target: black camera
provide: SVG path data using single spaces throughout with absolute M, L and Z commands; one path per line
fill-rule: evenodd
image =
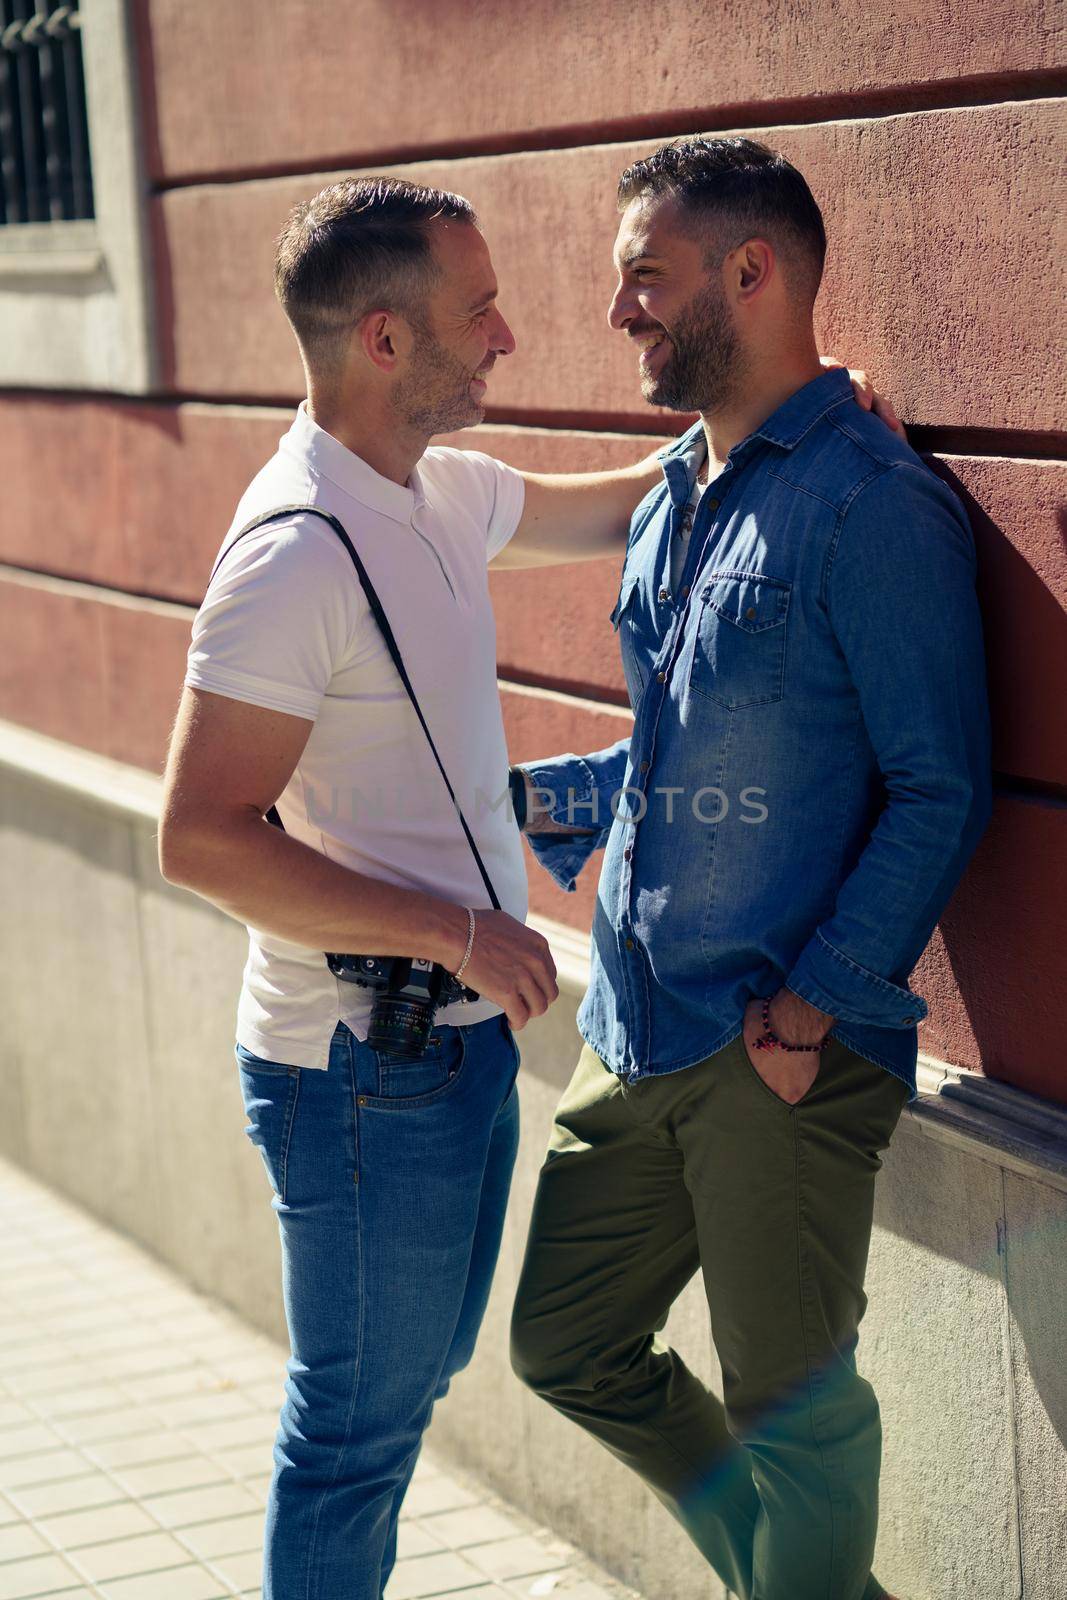
M 480 997 L 439 964 L 420 959 L 403 957 L 378 957 L 328 953 L 326 957 L 329 968 L 337 977 L 375 991 L 368 1038 L 371 1047 L 387 1055 L 399 1057 L 416 1057 L 424 1053 L 431 1034 L 435 1013 L 438 1008 L 455 1002 L 476 1000 Z

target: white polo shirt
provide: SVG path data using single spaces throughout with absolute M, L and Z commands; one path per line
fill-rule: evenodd
M 276 805 L 287 832 L 341 864 L 378 879 L 479 909 L 491 903 L 437 765 L 372 615 L 350 558 L 333 529 L 319 517 L 294 516 L 245 536 L 223 557 L 193 624 L 185 684 L 302 718 L 313 724 L 306 749 Z M 519 473 L 479 452 L 430 447 L 404 488 L 383 477 L 310 419 L 302 404 L 289 432 L 243 496 L 222 548 L 256 515 L 290 504 L 318 505 L 341 520 L 378 592 L 423 711 L 503 909 L 521 921 L 527 914 L 527 883 L 521 843 L 508 807 L 508 762 L 496 677 L 496 639 L 486 565 L 513 536 L 521 517 L 525 488 Z M 365 1040 L 372 1002 L 369 992 L 331 975 L 323 955 L 249 926 L 249 952 L 238 1010 L 237 1040 L 255 1055 L 301 1067 L 326 1068 L 332 1034 L 339 1018 Z M 441 1023 L 474 1023 L 498 1014 L 501 1008 L 485 1000 L 440 1009 Z M 356 954 L 377 954 L 370 937 Z

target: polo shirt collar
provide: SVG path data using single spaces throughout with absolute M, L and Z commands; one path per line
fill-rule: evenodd
M 315 475 L 325 477 L 343 492 L 367 508 L 408 525 L 416 511 L 426 503 L 422 483 L 417 467 L 412 470 L 408 485 L 400 485 L 376 472 L 371 466 L 311 419 L 307 412 L 306 401 L 301 401 L 290 429 L 282 441 L 281 448 L 301 461 Z

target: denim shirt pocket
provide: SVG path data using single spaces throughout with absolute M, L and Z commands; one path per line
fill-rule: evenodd
M 712 573 L 701 590 L 690 679 L 690 690 L 733 710 L 773 703 L 782 700 L 785 690 L 786 627 L 791 591 L 790 583 L 756 572 L 725 570 Z
M 640 661 L 639 625 L 637 615 L 640 604 L 639 573 L 631 571 L 624 574 L 619 595 L 610 618 L 613 627 L 619 636 L 623 668 L 632 709 L 636 710 L 647 680 Z

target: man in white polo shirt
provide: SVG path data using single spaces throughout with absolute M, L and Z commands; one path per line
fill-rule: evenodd
M 527 927 L 525 867 L 511 809 L 486 567 L 508 547 L 514 564 L 593 558 L 621 548 L 631 508 L 659 474 L 655 462 L 621 473 L 562 479 L 523 475 L 479 453 L 428 447 L 431 436 L 481 420 L 489 370 L 515 343 L 498 308 L 491 258 L 466 201 L 389 179 L 337 183 L 292 214 L 279 242 L 275 284 L 303 353 L 309 394 L 278 450 L 244 494 L 197 618 L 167 772 L 159 851 L 162 871 L 248 925 L 250 944 L 239 1008 L 237 1053 L 249 1135 L 263 1156 L 280 1224 L 286 1311 L 292 1345 L 267 1512 L 263 1600 L 378 1600 L 395 1559 L 397 1517 L 434 1401 L 470 1357 L 495 1265 L 517 1138 L 514 1032 L 556 998 L 555 969 L 545 939 Z M 329 970 L 324 952 L 423 958 L 458 974 L 481 998 L 438 1010 L 427 1049 L 397 1056 L 367 1043 L 372 995 Z M 238 536 L 253 518 L 290 506 L 314 506 L 338 519 L 364 562 L 501 909 L 493 904 L 430 747 L 338 532 L 318 515 L 296 512 Z M 275 803 L 282 829 L 264 819 Z

